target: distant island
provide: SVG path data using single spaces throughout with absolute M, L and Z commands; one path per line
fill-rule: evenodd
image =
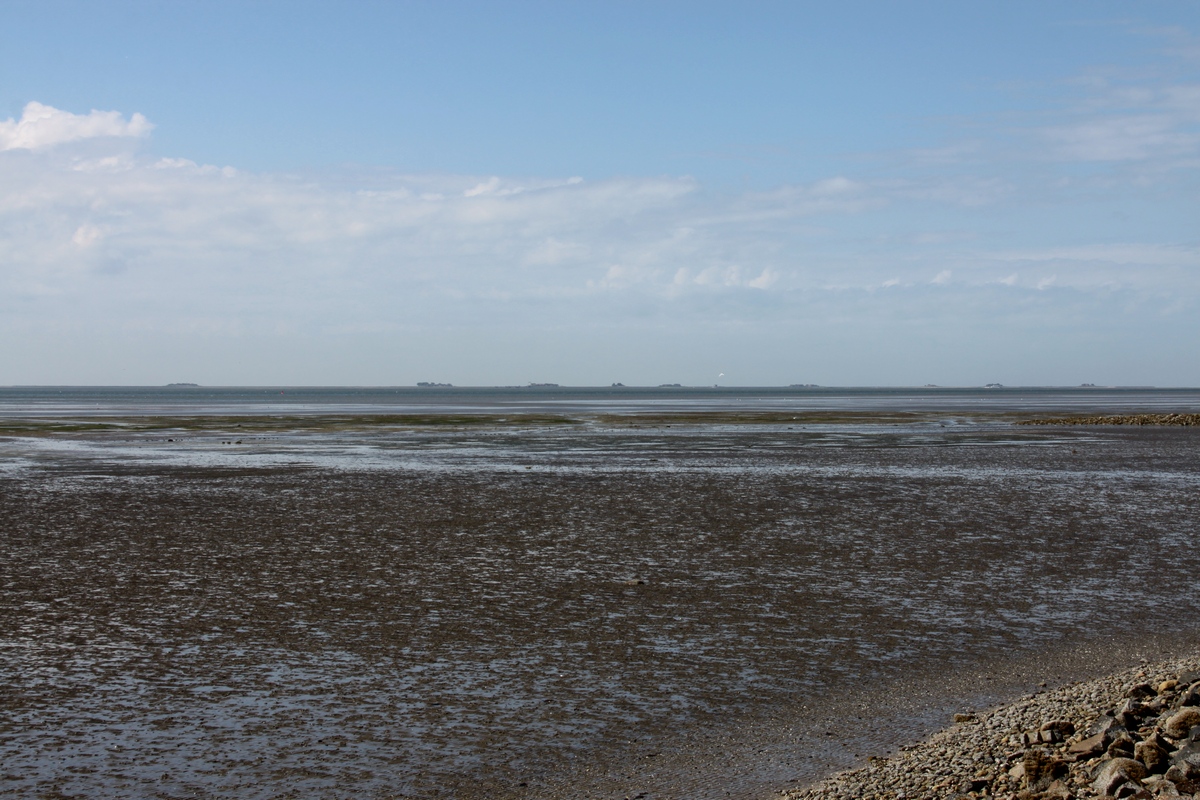
M 449 383 L 425 382 L 418 382 L 416 385 L 421 388 L 452 388 L 453 384 Z
M 531 388 L 556 388 L 560 385 L 556 383 L 544 383 L 532 382 L 527 385 Z
M 821 388 L 816 384 L 790 384 L 788 388 L 802 388 L 806 389 L 813 388 Z
M 199 384 L 195 383 L 187 382 L 178 382 L 176 383 L 170 383 L 165 386 L 169 388 L 174 387 L 199 387 Z
M 682 388 L 682 385 L 678 383 L 672 383 L 668 384 L 659 384 L 657 388 Z
M 983 388 L 988 389 L 995 389 L 1004 388 L 1003 384 L 997 383 L 990 383 L 983 386 Z

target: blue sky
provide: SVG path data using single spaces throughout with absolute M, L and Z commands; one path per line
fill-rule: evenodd
M 5 3 L 0 4 L 0 379 L 0 383 L 392 384 L 611 383 L 744 384 L 1200 384 L 1200 7 L 1193 3 L 164 3 Z

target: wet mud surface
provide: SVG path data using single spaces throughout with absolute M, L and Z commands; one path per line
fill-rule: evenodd
M 1195 642 L 1200 566 L 1200 430 L 1029 429 L 1000 424 L 639 426 L 641 425 L 278 433 L 255 439 L 235 431 L 8 437 L 0 447 L 0 795 L 28 797 L 763 797 L 919 735 L 912 710 L 937 727 L 950 707 L 998 699 L 1049 672 L 1064 677 Z

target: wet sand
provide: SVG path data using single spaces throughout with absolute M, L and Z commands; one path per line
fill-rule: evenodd
M 0 443 L 1 708 L 0 793 L 132 797 L 761 797 L 877 755 L 941 726 L 950 712 L 1019 694 L 1040 680 L 1065 681 L 1194 646 L 1200 609 L 1193 585 L 1200 563 L 1195 521 L 1200 510 L 1200 430 L 1019 428 L 1002 420 L 946 421 L 674 420 L 646 417 L 567 424 L 342 425 L 253 429 L 253 422 L 115 430 L 17 431 Z

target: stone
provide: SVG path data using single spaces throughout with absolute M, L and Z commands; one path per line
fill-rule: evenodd
M 1174 749 L 1174 745 L 1164 738 L 1159 730 L 1155 729 L 1145 736 L 1143 740 L 1153 743 L 1166 752 L 1169 752 Z
M 1138 787 L 1131 783 L 1126 783 L 1118 788 L 1115 795 L 1120 800 L 1152 800 L 1153 796 L 1149 791 L 1144 788 Z
M 1143 705 L 1142 716 L 1156 716 L 1162 713 L 1169 705 L 1167 696 L 1160 696 L 1150 700 Z
M 1110 714 L 1104 714 L 1088 729 L 1086 736 L 1091 736 L 1097 734 L 1104 734 L 1105 738 L 1105 746 L 1112 741 L 1115 736 L 1120 732 L 1125 732 L 1125 728 Z
M 990 782 L 985 779 L 976 778 L 962 781 L 959 786 L 959 792 L 962 794 L 969 794 L 973 792 L 978 792 L 988 787 Z
M 1067 764 L 1063 761 L 1053 757 L 1046 751 L 1039 748 L 1027 750 L 1023 758 L 1024 776 L 1024 787 L 1033 792 L 1040 792 L 1046 790 L 1054 780 L 1064 777 L 1067 773 Z
M 1128 758 L 1114 758 L 1102 763 L 1097 770 L 1092 784 L 1095 791 L 1102 796 L 1114 796 L 1117 789 L 1125 784 L 1139 781 L 1148 774 L 1145 767 L 1141 762 Z
M 1190 743 L 1175 752 L 1170 757 L 1171 764 L 1180 769 L 1185 777 L 1192 780 L 1200 780 L 1200 745 Z
M 1171 760 L 1167 751 L 1153 741 L 1142 741 L 1137 743 L 1134 748 L 1134 755 L 1136 759 L 1142 762 L 1150 773 L 1163 773 L 1170 766 Z
M 1177 791 L 1190 793 L 1195 792 L 1200 792 L 1200 781 L 1194 781 L 1188 778 L 1182 769 L 1177 765 L 1172 765 L 1164 775 L 1168 782 L 1174 785 Z
M 1127 732 L 1123 732 L 1115 737 L 1108 747 L 1106 753 L 1112 757 L 1134 757 L 1135 743 Z
M 1154 687 L 1147 683 L 1139 683 L 1128 690 L 1123 696 L 1127 698 L 1145 698 L 1154 697 L 1157 693 Z
M 1040 800 L 1073 800 L 1074 796 L 1068 786 L 1062 780 L 1054 780 L 1047 789 L 1038 796 Z
M 1074 755 L 1086 758 L 1098 755 L 1104 751 L 1106 747 L 1106 737 L 1104 733 L 1098 733 L 1094 735 L 1084 739 L 1069 746 L 1068 752 Z
M 1158 694 L 1164 694 L 1175 690 L 1179 685 L 1179 681 L 1172 679 L 1161 682 L 1157 688 Z
M 1063 720 L 1055 720 L 1045 723 L 1038 730 L 1045 731 L 1054 731 L 1058 733 L 1063 737 L 1072 736 L 1075 732 L 1075 725 L 1069 721 Z
M 1115 797 L 1119 800 L 1152 800 L 1153 796 L 1149 791 L 1132 783 L 1125 783 L 1116 790 Z
M 1164 733 L 1174 739 L 1183 739 L 1187 737 L 1192 727 L 1200 724 L 1200 709 L 1189 707 L 1178 711 L 1166 720 L 1162 727 Z
M 1140 724 L 1140 718 L 1145 715 L 1147 709 L 1145 705 L 1133 699 L 1127 699 L 1116 713 L 1115 718 L 1120 722 L 1122 726 L 1129 730 L 1136 730 Z

